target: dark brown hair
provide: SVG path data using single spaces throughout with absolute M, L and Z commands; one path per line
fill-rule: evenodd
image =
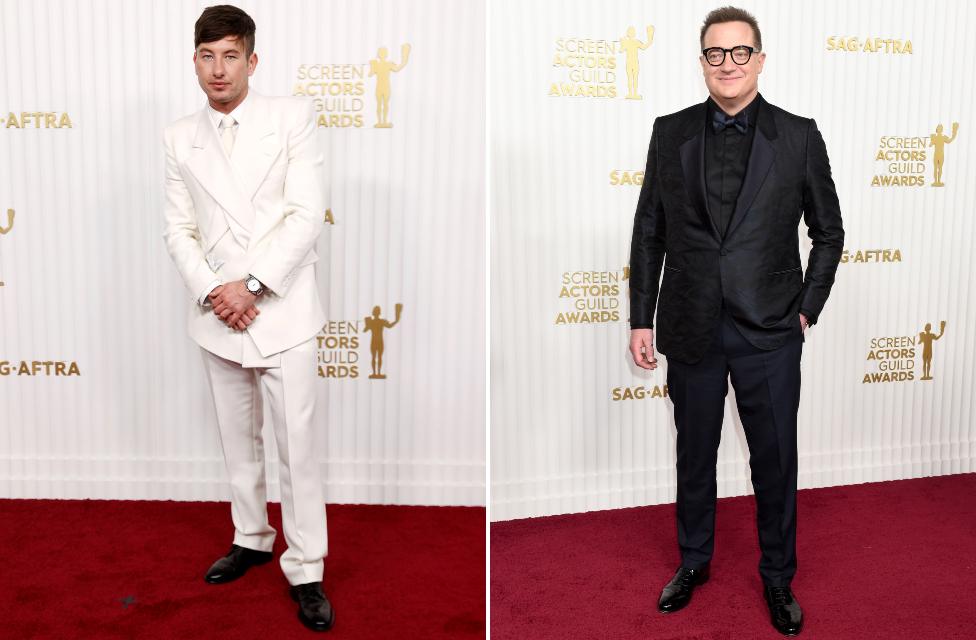
M 704 37 L 706 32 L 709 27 L 715 24 L 738 21 L 747 23 L 752 29 L 757 50 L 762 50 L 761 34 L 757 21 L 753 15 L 742 9 L 730 6 L 715 9 L 708 13 L 701 28 L 700 35 L 700 46 L 704 48 Z
M 254 52 L 256 25 L 249 15 L 239 8 L 231 5 L 219 5 L 206 8 L 195 23 L 194 38 L 194 48 L 199 47 L 201 43 L 214 42 L 229 36 L 236 37 L 242 42 L 248 57 Z

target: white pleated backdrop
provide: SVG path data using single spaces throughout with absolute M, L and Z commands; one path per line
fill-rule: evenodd
M 162 241 L 163 126 L 206 104 L 192 67 L 193 23 L 208 3 L 131 0 L 3 0 L 0 9 L 0 259 L 0 497 L 226 499 L 229 495 L 199 350 L 185 335 L 185 312 L 189 299 Z M 323 350 L 323 360 L 359 360 L 357 377 L 320 377 L 320 458 L 329 502 L 484 505 L 485 501 L 485 374 L 480 357 L 485 342 L 484 65 L 485 6 L 477 0 L 294 0 L 239 3 L 257 22 L 258 67 L 250 85 L 266 95 L 291 95 L 321 74 L 320 65 L 351 65 L 365 71 L 383 46 L 398 63 L 404 43 L 412 48 L 405 68 L 393 74 L 389 130 L 375 128 L 375 78 L 362 77 L 362 103 L 321 105 L 323 109 L 358 109 L 363 126 L 321 127 L 318 134 L 326 151 L 327 212 L 318 246 L 320 286 L 330 322 L 359 323 L 358 346 L 338 355 Z M 396 303 L 404 305 L 401 323 L 385 332 L 384 380 L 369 380 L 369 341 L 361 322 L 377 304 L 392 322 Z M 269 437 L 271 499 L 278 497 L 274 439 Z
M 637 369 L 630 360 L 626 272 L 635 204 L 653 121 L 707 97 L 698 60 L 698 32 L 706 13 L 721 3 L 574 0 L 529 2 L 495 0 L 490 4 L 491 364 L 491 519 L 496 520 L 670 502 L 675 498 L 675 439 L 670 400 L 664 397 L 666 362 L 653 373 Z M 847 257 L 819 323 L 807 333 L 802 363 L 802 392 L 799 422 L 800 487 L 814 487 L 973 471 L 976 467 L 973 408 L 976 306 L 970 257 L 974 246 L 974 74 L 976 51 L 970 37 L 976 6 L 967 2 L 742 2 L 759 20 L 767 57 L 759 88 L 767 100 L 792 112 L 815 118 L 825 139 L 844 216 Z M 893 168 L 896 174 L 924 177 L 924 186 L 872 186 L 872 179 L 891 180 L 890 162 L 875 159 L 884 138 L 928 138 L 940 123 L 948 137 L 958 121 L 958 136 L 945 147 L 944 188 L 932 188 L 933 148 L 922 163 Z M 720 496 L 751 494 L 747 447 L 730 388 L 718 468 Z M 563 280 L 607 280 L 610 293 L 592 302 L 610 314 L 589 323 L 573 322 L 578 290 L 562 290 Z M 655 26 L 652 45 L 638 52 L 640 100 L 626 100 L 625 54 L 612 50 L 632 25 L 635 37 L 646 44 L 648 25 Z M 933 343 L 932 380 L 923 380 L 920 336 L 928 322 L 935 336 L 945 320 L 944 334 Z M 888 358 L 877 344 L 908 344 L 915 339 L 913 357 Z M 556 62 L 591 64 L 616 76 L 584 76 Z M 575 80 L 617 97 L 573 96 Z M 884 366 L 911 380 L 884 382 Z M 811 244 L 800 226 L 804 264 Z M 589 59 L 565 58 L 580 49 Z

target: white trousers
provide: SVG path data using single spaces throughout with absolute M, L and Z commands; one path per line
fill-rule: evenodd
M 326 515 L 315 445 L 316 352 L 314 339 L 281 353 L 280 366 L 245 368 L 241 364 L 202 350 L 205 366 L 215 405 L 220 440 L 229 477 L 232 497 L 231 510 L 235 529 L 234 544 L 259 551 L 271 551 L 276 532 L 268 523 L 266 503 L 265 463 L 262 435 L 263 412 L 262 386 L 269 403 L 280 463 L 280 485 L 282 522 L 287 548 L 280 559 L 280 567 L 291 585 L 322 581 L 323 559 L 327 553 Z

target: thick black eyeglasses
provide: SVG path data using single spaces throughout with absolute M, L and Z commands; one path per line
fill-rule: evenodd
M 756 50 L 753 46 L 739 45 L 730 49 L 726 49 L 719 47 L 714 47 L 703 49 L 702 53 L 708 63 L 712 66 L 719 66 L 723 64 L 726 57 L 726 53 L 730 53 L 734 63 L 738 65 L 744 65 L 750 60 L 752 55 Z

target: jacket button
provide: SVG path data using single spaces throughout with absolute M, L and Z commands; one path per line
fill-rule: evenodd
M 724 247 L 720 249 L 720 254 L 721 256 L 725 256 L 728 254 L 728 250 Z

